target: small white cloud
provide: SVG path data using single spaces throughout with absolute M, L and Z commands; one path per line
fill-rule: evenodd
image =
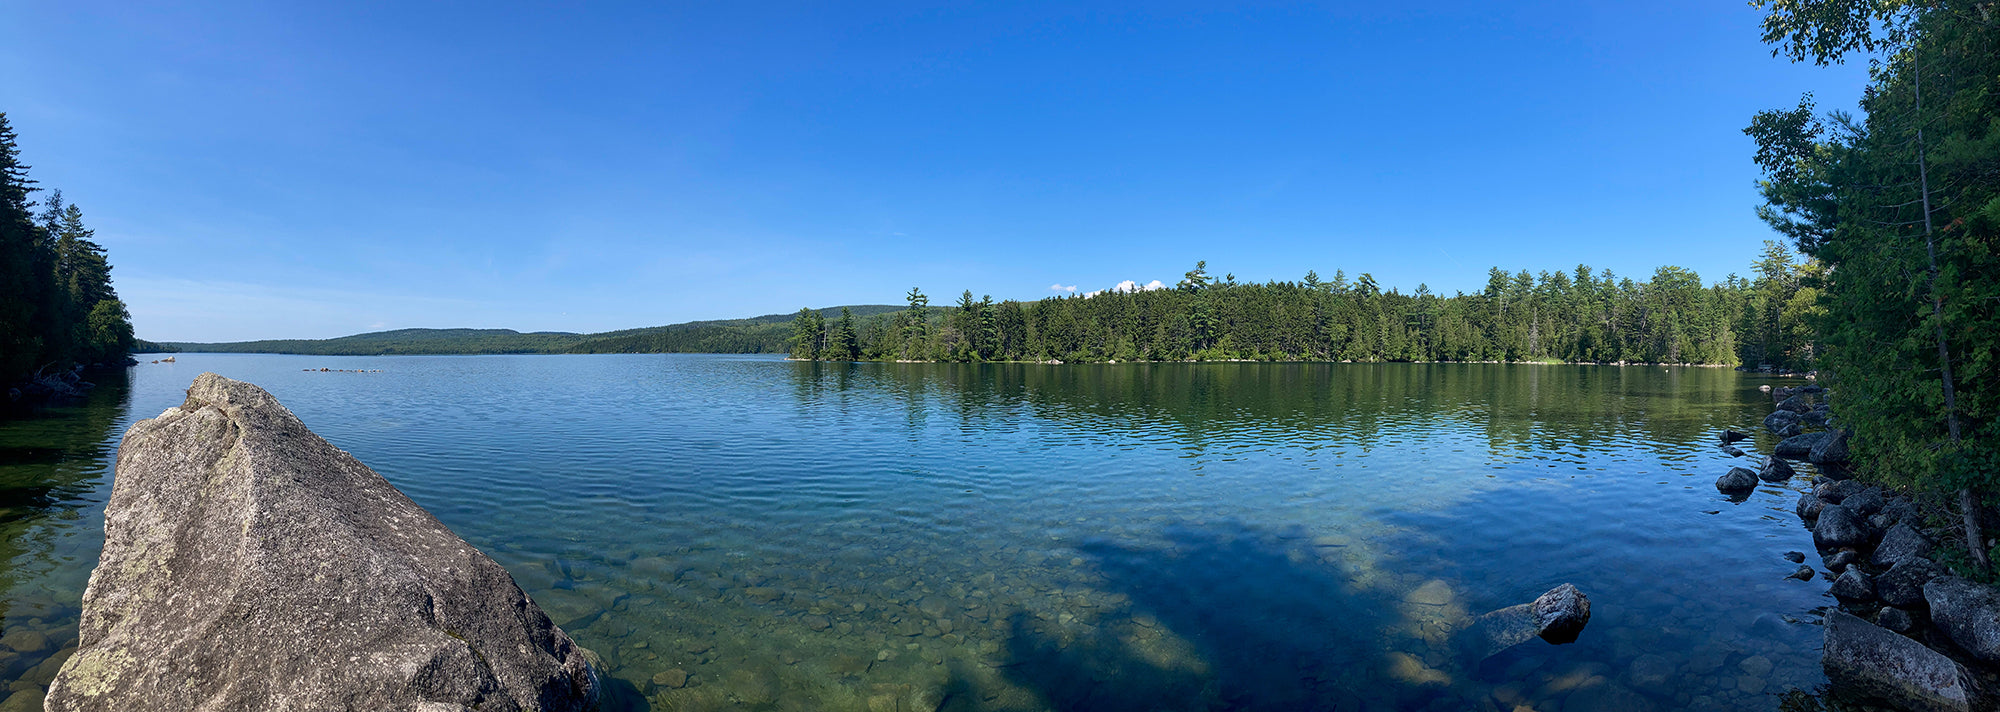
M 1050 286 L 1050 290 L 1060 292 L 1073 293 L 1077 291 L 1078 287 L 1074 285 L 1067 285 L 1067 286 L 1057 283 Z
M 1108 289 L 1087 292 L 1082 296 L 1089 298 L 1108 292 L 1119 293 L 1132 293 L 1164 289 L 1166 285 L 1159 280 L 1153 280 L 1143 285 L 1133 280 L 1125 280 Z

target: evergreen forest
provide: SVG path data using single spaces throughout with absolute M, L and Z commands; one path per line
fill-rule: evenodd
M 1816 314 L 1807 321 L 1824 346 L 1819 357 L 1841 421 L 1852 433 L 1852 449 L 1872 477 L 1944 496 L 1963 519 L 1964 551 L 1975 569 L 1985 570 L 1995 542 L 1982 536 L 1981 509 L 2000 481 L 2000 250 L 2000 9 L 1991 2 L 1960 0 L 1763 0 L 1765 40 L 1781 58 L 1824 65 L 1852 60 L 1868 62 L 1871 78 L 1855 112 L 1820 112 L 1809 94 L 1791 108 L 1760 112 L 1746 131 L 1757 143 L 1755 159 L 1764 172 L 1760 215 L 1820 266 Z
M 1793 249 L 1770 241 L 1752 268 L 1754 278 L 1731 276 L 1712 285 L 1681 267 L 1661 267 L 1643 282 L 1580 265 L 1566 272 L 1490 271 L 1485 290 L 1441 296 L 1422 284 L 1409 293 L 1380 286 L 1368 272 L 1350 279 L 1342 270 L 1325 279 L 1313 271 L 1297 281 L 1239 282 L 1233 274 L 1215 278 L 1201 261 L 1173 288 L 1110 290 L 1025 303 L 961 294 L 954 305 L 938 310 L 919 289 L 908 292 L 906 310 L 869 317 L 803 309 L 793 319 L 789 353 L 793 358 L 825 360 L 997 361 L 1400 361 L 1744 364 L 1787 369 L 1810 368 L 1815 352 L 1809 321 L 1816 307 L 1816 262 L 1795 259 Z
M 66 203 L 60 191 L 50 190 L 40 202 L 34 200 L 39 189 L 21 160 L 16 136 L 4 112 L 0 112 L 0 385 L 38 373 L 47 374 L 79 364 L 123 364 L 135 343 L 128 311 L 113 288 L 104 247 L 95 242 L 78 205 Z

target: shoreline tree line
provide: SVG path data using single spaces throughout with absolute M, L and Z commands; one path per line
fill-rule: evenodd
M 911 289 L 902 312 L 829 318 L 819 310 L 803 309 L 793 318 L 790 357 L 804 360 L 979 361 L 1398 361 L 1749 364 L 1788 369 L 1810 368 L 1815 352 L 1809 321 L 1815 306 L 1817 264 L 1769 241 L 1751 280 L 1733 275 L 1710 286 L 1684 267 L 1661 267 L 1644 282 L 1579 265 L 1574 270 L 1534 273 L 1492 269 L 1485 290 L 1443 296 L 1422 285 L 1409 293 L 1382 288 L 1368 272 L 1350 279 L 1342 270 L 1327 279 L 1311 271 L 1298 281 L 1239 282 L 1233 274 L 1214 278 L 1203 261 L 1170 288 L 1116 290 L 1022 302 L 976 298 L 965 290 L 954 305 L 937 310 L 920 290 Z
M 2000 221 L 2000 4 L 1972 0 L 1756 0 L 1767 12 L 1763 38 L 1782 58 L 1826 66 L 1859 56 L 1869 62 L 1870 79 L 1854 112 L 1819 112 L 1809 93 L 1794 108 L 1759 112 L 1746 132 L 1757 142 L 1756 162 L 1763 170 L 1761 217 L 1824 267 L 1813 328 L 1824 339 L 1823 365 L 1838 419 L 1852 433 L 1850 447 L 1869 477 L 1933 495 L 1960 520 L 1962 556 L 1981 575 L 2000 548 L 1982 534 L 1992 493 L 2000 486 Z
M 93 240 L 94 232 L 84 225 L 82 212 L 74 203 L 65 203 L 60 191 L 49 191 L 47 199 L 37 204 L 31 197 L 40 190 L 20 160 L 17 138 L 4 112 L 0 112 L 0 385 L 38 373 L 65 370 L 75 364 L 123 364 L 134 347 L 133 330 L 126 307 L 113 289 L 105 249 Z

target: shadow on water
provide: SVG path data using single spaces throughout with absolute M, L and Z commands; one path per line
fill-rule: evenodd
M 0 709 L 39 709 L 42 695 L 57 669 L 75 648 L 81 594 L 101 544 L 101 491 L 109 481 L 111 457 L 131 403 L 127 369 L 90 372 L 89 379 L 98 385 L 83 397 L 35 405 L 7 404 L 0 411 L 0 629 L 7 644 L 0 644 L 0 676 L 10 692 L 0 704 Z
M 1035 695 L 1032 706 L 983 688 L 972 675 L 955 674 L 945 689 L 942 710 L 1033 709 L 1127 711 L 1186 709 L 1279 710 L 1360 710 L 1366 698 L 1391 707 L 1420 705 L 1439 693 L 1442 684 L 1415 684 L 1389 676 L 1382 634 L 1403 621 L 1397 598 L 1360 584 L 1301 533 L 1270 533 L 1233 522 L 1171 525 L 1158 545 L 1138 546 L 1104 540 L 1087 541 L 1078 549 L 1101 577 L 1095 589 L 1129 599 L 1129 609 L 1086 624 L 1067 613 L 1016 612 L 1007 620 L 1009 634 L 1000 667 L 1006 681 Z

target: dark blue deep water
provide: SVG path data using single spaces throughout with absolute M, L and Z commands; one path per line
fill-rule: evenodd
M 0 669 L 12 695 L 0 709 L 38 709 L 43 687 L 74 643 L 78 601 L 97 553 L 117 440 L 127 425 L 180 403 L 192 378 L 206 370 L 265 386 L 322 436 L 367 463 L 500 563 L 577 641 L 601 654 L 626 708 L 660 710 L 1643 710 L 1776 709 L 1824 685 L 1817 652 L 1827 582 L 1787 580 L 1786 550 L 1811 551 L 1810 536 L 1789 512 L 1797 481 L 1731 502 L 1711 485 L 1735 461 L 1712 444 L 1723 427 L 1749 431 L 1769 408 L 1759 378 L 1722 369 L 1527 365 L 1307 364 L 956 365 L 791 363 L 770 357 L 687 355 L 428 357 L 326 357 L 190 354 L 105 377 L 88 401 L 0 418 Z M 1459 654 L 1453 637 L 1473 615 L 1525 601 L 1568 581 L 1590 596 L 1595 617 L 1574 645 L 1529 642 L 1479 662 Z

